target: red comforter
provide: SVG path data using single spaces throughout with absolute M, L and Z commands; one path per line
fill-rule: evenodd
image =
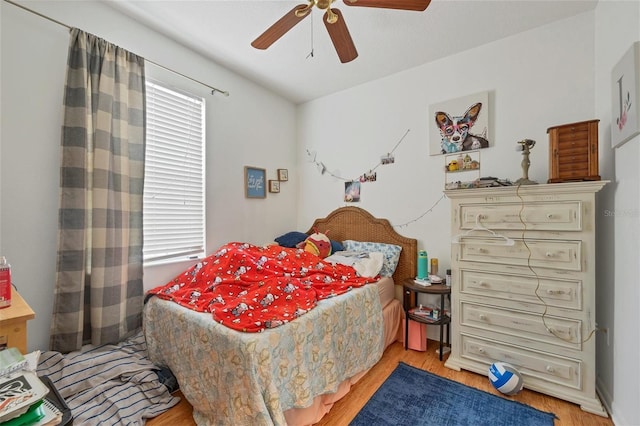
M 359 277 L 351 266 L 333 265 L 312 254 L 301 249 L 292 249 L 279 246 L 260 247 L 245 243 L 232 242 L 223 246 L 215 253 L 190 268 L 166 284 L 148 292 L 200 312 L 211 312 L 215 321 L 237 330 L 247 332 L 258 332 L 281 325 L 305 313 L 314 307 L 319 300 L 335 296 L 377 280 L 377 278 Z

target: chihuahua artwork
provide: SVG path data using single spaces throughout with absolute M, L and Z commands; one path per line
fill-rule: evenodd
M 435 121 L 441 136 L 441 153 L 443 154 L 487 148 L 490 144 L 486 138 L 486 133 L 482 135 L 474 134 L 470 132 L 477 120 L 482 108 L 482 102 L 477 102 L 470 106 L 462 116 L 455 116 L 443 111 L 437 111 L 435 114 Z

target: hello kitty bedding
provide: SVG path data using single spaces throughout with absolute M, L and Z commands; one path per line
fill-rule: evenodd
M 149 293 L 196 311 L 210 313 L 216 322 L 242 332 L 259 332 L 280 326 L 305 314 L 316 306 L 318 301 L 339 295 L 377 280 L 377 273 L 371 277 L 362 276 L 352 267 L 327 261 L 302 249 L 288 248 L 274 245 L 265 247 L 244 243 L 232 242 L 223 246 L 210 256 L 188 269 L 165 285 L 152 289 Z

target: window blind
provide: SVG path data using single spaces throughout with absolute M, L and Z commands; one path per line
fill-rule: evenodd
M 205 106 L 204 99 L 163 85 L 158 82 L 146 81 L 146 140 L 143 221 L 144 235 L 143 257 L 145 263 L 203 256 L 205 252 L 204 176 Z

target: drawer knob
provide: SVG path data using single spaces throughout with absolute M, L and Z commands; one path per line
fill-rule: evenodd
M 483 287 L 487 287 L 488 285 L 488 283 L 483 281 L 482 280 L 479 284 L 479 286 Z
M 488 250 L 483 248 L 481 248 L 477 251 L 479 251 L 479 253 L 488 253 Z
M 479 319 L 484 321 L 487 318 L 485 314 L 480 314 L 479 317 Z
M 547 257 L 549 258 L 554 257 L 554 253 L 550 252 L 547 252 L 546 254 L 546 258 Z
M 546 371 L 550 373 L 553 373 L 555 371 L 553 367 L 549 365 L 547 366 L 546 367 Z
M 478 348 L 478 352 L 482 354 L 486 353 L 485 352 L 484 348 Z
M 547 294 L 552 295 L 556 293 L 557 292 L 551 289 L 548 289 L 547 292 Z
M 553 214 L 551 213 L 549 213 L 545 216 L 549 219 L 552 219 L 553 218 Z

